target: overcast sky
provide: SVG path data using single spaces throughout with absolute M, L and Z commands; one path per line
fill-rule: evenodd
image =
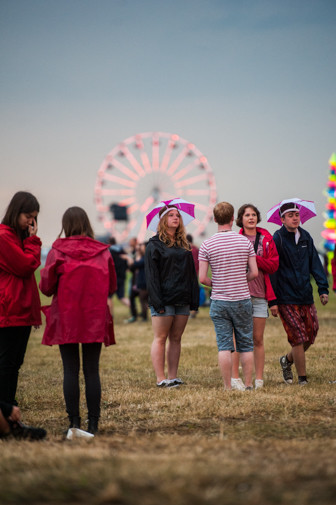
M 176 133 L 192 142 L 208 158 L 215 175 L 219 201 L 230 201 L 236 208 L 251 200 L 262 212 L 264 225 L 273 233 L 277 227 L 266 224 L 266 211 L 284 198 L 299 197 L 315 201 L 319 216 L 304 224 L 319 246 L 327 198 L 322 194 L 328 179 L 328 161 L 336 146 L 336 0 L 0 0 L 1 86 L 0 212 L 2 217 L 12 194 L 21 189 L 32 191 L 40 201 L 39 232 L 44 245 L 49 246 L 59 233 L 62 214 L 69 206 L 80 205 L 86 209 L 97 233 L 101 232 L 94 201 L 94 188 L 98 170 L 106 154 L 124 139 L 141 132 L 156 131 Z

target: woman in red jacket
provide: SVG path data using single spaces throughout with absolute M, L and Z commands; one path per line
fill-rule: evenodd
M 256 226 L 261 220 L 260 212 L 253 204 L 245 204 L 239 208 L 236 222 L 237 226 L 241 227 L 240 234 L 244 234 L 253 244 L 255 250 L 258 269 L 258 277 L 249 283 L 249 287 L 253 309 L 253 330 L 254 352 L 255 374 L 255 389 L 263 387 L 263 376 L 265 356 L 263 337 L 268 313 L 268 302 L 276 298 L 272 288 L 269 276 L 277 270 L 279 265 L 279 258 L 277 250 L 271 234 L 265 229 Z M 233 361 L 232 378 L 232 389 L 245 389 L 239 375 L 238 364 L 239 366 L 239 355 L 236 355 Z
M 39 203 L 33 195 L 27 192 L 20 191 L 15 194 L 10 202 L 0 227 L 0 401 L 14 405 L 18 405 L 15 399 L 19 370 L 23 362 L 32 326 L 37 326 L 41 324 L 39 295 L 35 279 L 34 273 L 40 264 L 41 242 L 37 235 L 37 217 L 39 210 Z
M 107 304 L 108 296 L 114 293 L 117 287 L 116 276 L 113 260 L 108 245 L 96 241 L 86 212 L 78 207 L 71 207 L 63 215 L 60 237 L 64 231 L 65 238 L 58 238 L 53 244 L 47 258 L 45 267 L 41 271 L 40 289 L 47 296 L 54 295 L 51 305 L 43 308 L 46 318 L 46 326 L 43 337 L 42 343 L 46 345 L 59 345 L 64 371 L 63 389 L 70 427 L 80 428 L 79 401 L 80 397 L 79 378 L 80 361 L 79 354 L 79 343 L 82 344 L 83 367 L 88 413 L 88 432 L 97 433 L 100 413 L 101 387 L 99 373 L 99 360 L 102 343 L 108 346 L 115 343 L 112 317 Z

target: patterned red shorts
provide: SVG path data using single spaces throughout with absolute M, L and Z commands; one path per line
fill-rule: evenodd
M 278 305 L 279 314 L 288 337 L 288 341 L 292 347 L 302 344 L 307 343 L 313 344 L 317 335 L 319 327 L 316 308 L 314 304 L 308 305 L 282 304 Z

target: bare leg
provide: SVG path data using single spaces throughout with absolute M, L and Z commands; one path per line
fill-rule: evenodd
M 266 322 L 266 318 L 259 318 L 253 317 L 253 333 L 254 351 L 254 355 L 255 371 L 256 379 L 263 379 L 263 375 L 265 358 L 264 343 L 263 338 Z
M 253 360 L 253 351 L 248 351 L 250 352 L 244 352 L 240 353 L 240 357 L 242 365 L 243 372 L 244 378 L 245 386 L 248 387 L 252 386 Z
M 288 356 L 289 361 L 294 361 L 295 366 L 298 374 L 300 376 L 305 376 L 306 374 L 306 366 L 305 353 L 311 345 L 308 343 L 304 344 L 301 344 L 297 346 L 292 347 L 292 350 L 288 353 L 287 358 Z
M 173 323 L 173 316 L 166 316 L 160 317 L 155 315 L 152 319 L 152 326 L 154 334 L 154 339 L 151 348 L 151 357 L 154 370 L 157 378 L 157 382 L 160 382 L 166 378 L 164 370 L 165 366 L 165 346 L 167 338 Z
M 232 359 L 232 378 L 238 379 L 239 377 L 239 367 L 240 353 L 236 352 L 233 352 L 231 357 Z
M 240 356 L 238 352 L 236 350 L 236 345 L 235 336 L 233 332 L 233 342 L 235 350 L 232 354 L 231 356 L 232 364 L 232 378 L 238 379 L 239 377 L 239 362 Z
M 177 372 L 178 368 L 181 349 L 181 341 L 182 335 L 186 326 L 189 316 L 180 315 L 176 315 L 174 318 L 173 323 L 169 332 L 169 338 L 167 352 L 168 374 L 168 379 L 173 379 L 177 377 Z
M 224 383 L 224 388 L 227 390 L 231 390 L 231 374 L 232 364 L 231 355 L 231 351 L 219 351 L 218 356 L 218 361 L 221 375 L 223 379 Z

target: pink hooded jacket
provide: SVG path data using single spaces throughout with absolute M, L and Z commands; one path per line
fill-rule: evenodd
M 113 293 L 117 286 L 114 264 L 108 246 L 88 237 L 79 236 L 58 239 L 53 243 L 52 248 L 48 255 L 45 267 L 41 271 L 40 290 L 47 296 L 54 295 L 51 305 L 41 307 L 46 317 L 46 326 L 41 344 L 50 345 L 76 343 L 83 343 L 104 342 L 105 346 L 115 344 L 113 321 L 107 303 L 108 295 Z
M 271 234 L 265 229 L 257 227 L 255 230 L 261 234 L 260 239 L 262 241 L 263 251 L 263 256 L 256 256 L 257 265 L 260 270 L 264 273 L 265 287 L 266 291 L 266 300 L 269 302 L 276 299 L 270 280 L 269 275 L 277 271 L 279 264 L 279 258 L 277 250 Z M 241 234 L 243 234 L 243 229 L 241 228 L 239 232 Z

